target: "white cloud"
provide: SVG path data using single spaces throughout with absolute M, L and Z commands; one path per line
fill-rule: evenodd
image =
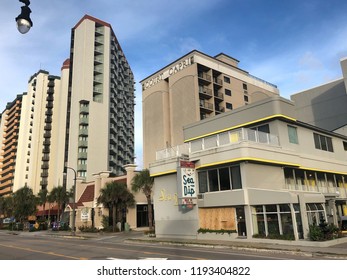
M 314 70 L 321 69 L 323 68 L 323 64 L 319 58 L 315 56 L 312 52 L 309 51 L 305 53 L 299 58 L 299 64 L 302 68 L 306 68 Z

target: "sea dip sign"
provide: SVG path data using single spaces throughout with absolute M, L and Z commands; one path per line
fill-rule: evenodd
M 181 186 L 181 194 L 180 198 L 196 198 L 197 194 L 196 189 L 196 174 L 195 165 L 193 162 L 187 161 L 180 161 L 180 171 L 179 182 L 179 186 Z

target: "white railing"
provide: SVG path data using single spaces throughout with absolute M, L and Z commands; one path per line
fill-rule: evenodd
M 156 160 L 168 159 L 169 158 L 179 157 L 183 155 L 184 154 L 189 154 L 189 143 L 173 147 L 170 147 L 156 152 Z
M 237 144 L 241 142 L 246 142 L 244 141 L 259 143 L 276 146 L 279 146 L 279 141 L 277 136 L 255 130 L 244 128 L 234 130 L 214 135 L 195 140 L 190 142 L 190 153 L 192 153 L 217 147 L 225 145 Z
M 167 148 L 156 152 L 156 159 L 158 160 L 181 156 L 183 154 L 189 154 L 222 146 L 227 145 L 232 145 L 237 144 L 241 142 L 252 142 L 264 144 L 268 145 L 279 146 L 279 141 L 278 136 L 246 128 L 240 128 L 240 129 L 229 131 L 206 137 L 195 140 L 185 144 L 174 147 Z

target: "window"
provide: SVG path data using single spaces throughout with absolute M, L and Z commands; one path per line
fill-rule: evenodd
M 230 110 L 234 109 L 233 108 L 233 105 L 232 104 L 227 102 L 226 104 L 226 108 Z
M 298 141 L 297 128 L 289 125 L 287 126 L 288 128 L 288 132 L 289 142 L 294 144 L 298 144 Z
M 332 138 L 322 135 L 315 133 L 313 133 L 314 138 L 315 148 L 318 149 L 326 151 L 333 152 Z
M 263 124 L 265 125 L 255 126 L 257 127 L 252 127 L 251 130 L 259 131 L 262 132 L 266 133 L 270 133 L 270 131 L 269 124 Z
M 224 76 L 224 82 L 230 84 L 230 77 Z
M 271 205 L 257 205 L 252 207 L 252 210 L 254 234 L 258 234 L 263 236 L 274 235 L 286 235 L 290 239 L 294 239 L 294 233 L 293 220 L 291 210 L 289 204 L 273 204 Z M 299 210 L 297 210 L 295 206 L 294 208 L 294 213 L 300 215 Z M 301 221 L 297 219 L 298 231 L 300 234 L 299 224 Z
M 230 96 L 232 95 L 231 90 L 227 89 L 225 89 L 225 95 Z
M 199 193 L 223 191 L 234 189 L 240 189 L 242 188 L 240 168 L 237 164 L 236 166 L 230 166 L 212 169 L 205 171 L 201 171 L 198 173 L 199 185 Z
M 249 101 L 249 99 L 247 95 L 244 95 L 244 101 L 247 102 Z
M 203 193 L 208 192 L 208 188 L 207 175 L 207 171 L 203 171 L 198 173 L 199 187 L 199 193 Z
M 209 190 L 212 192 L 219 191 L 218 173 L 217 171 L 219 170 L 215 169 L 214 170 L 210 170 L 208 171 L 209 185 Z
M 248 136 L 248 140 L 256 142 L 264 143 L 268 143 L 268 134 L 270 134 L 270 131 L 269 124 L 265 124 L 255 127 L 253 127 L 248 130 L 247 131 Z
M 232 168 L 231 166 L 232 182 L 232 188 L 235 189 L 240 189 L 242 188 L 241 177 L 240 167 L 238 166 L 233 166 Z
M 220 186 L 220 190 L 230 190 L 231 188 L 230 181 L 230 177 L 229 168 L 223 168 L 219 169 L 219 174 Z
M 306 209 L 308 220 L 309 225 L 318 225 L 322 219 L 326 220 L 324 208 L 323 208 L 322 204 L 314 203 L 308 203 L 310 204 L 306 204 Z
M 284 168 L 284 172 L 286 187 L 288 189 L 304 191 L 309 191 L 325 193 L 336 193 L 337 188 L 344 188 L 345 180 L 346 182 L 345 176 L 337 174 L 326 172 L 298 169 L 288 168 Z
M 243 89 L 245 90 L 249 89 L 248 88 L 246 83 L 243 83 Z
M 343 146 L 345 151 L 347 151 L 347 142 L 345 141 L 343 141 Z

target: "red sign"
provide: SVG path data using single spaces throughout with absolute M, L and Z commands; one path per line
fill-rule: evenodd
M 187 168 L 195 168 L 195 164 L 193 162 L 187 161 L 180 161 L 180 167 Z

